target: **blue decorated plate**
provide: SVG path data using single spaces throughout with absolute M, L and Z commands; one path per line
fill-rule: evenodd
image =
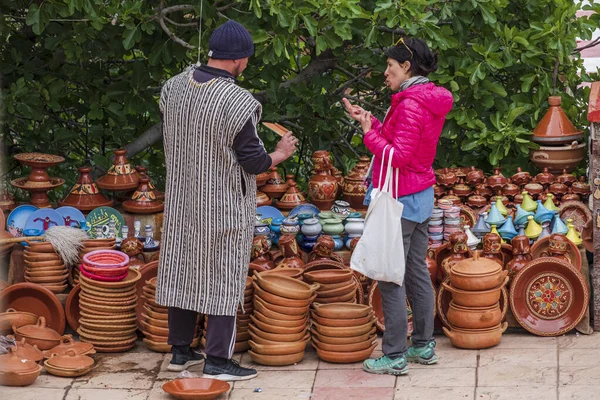
M 56 209 L 56 211 L 60 214 L 63 219 L 65 226 L 70 226 L 80 228 L 86 223 L 86 219 L 83 213 L 79 210 L 73 207 L 69 206 L 64 206 Z
M 47 208 L 42 208 L 44 209 L 39 209 L 31 214 L 29 216 L 25 225 L 25 229 L 28 230 L 28 229 L 37 230 L 42 232 L 42 234 L 51 227 L 56 226 L 64 226 L 64 219 L 56 210 Z
M 35 212 L 38 208 L 32 205 L 22 205 L 15 208 L 9 215 L 7 221 L 6 230 L 14 237 L 21 237 L 25 236 L 24 231 L 27 220 L 31 214 Z
M 284 217 L 282 213 L 277 208 L 270 206 L 262 206 L 257 208 L 256 213 L 261 215 L 261 220 L 269 225 L 271 224 L 272 220 L 279 218 L 283 218 Z
M 288 215 L 290 218 L 295 216 L 299 214 L 306 213 L 312 214 L 316 216 L 321 212 L 315 205 L 308 203 L 304 204 L 301 204 L 297 206 L 290 211 Z

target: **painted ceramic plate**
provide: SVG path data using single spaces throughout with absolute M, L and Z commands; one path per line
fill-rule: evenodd
M 27 220 L 31 214 L 35 212 L 38 208 L 32 205 L 22 205 L 17 207 L 9 214 L 6 227 L 8 232 L 14 237 L 21 237 L 25 236 L 23 232 L 24 231 Z
M 582 275 L 566 261 L 550 257 L 542 257 L 529 262 L 513 279 L 510 290 L 510 303 L 513 314 L 522 327 L 535 335 L 544 336 L 559 336 L 571 331 L 584 317 L 589 301 L 588 287 Z
M 277 218 L 283 218 L 284 216 L 277 208 L 270 206 L 262 206 L 257 208 L 256 213 L 261 215 L 261 218 L 263 222 L 265 222 L 270 225 L 272 221 L 273 220 Z
M 83 213 L 79 210 L 73 207 L 69 206 L 65 206 L 55 209 L 63 218 L 65 226 L 70 226 L 78 228 L 85 224 L 86 219 Z
M 43 233 L 51 227 L 56 226 L 64 226 L 64 220 L 60 214 L 56 210 L 44 208 L 45 209 L 39 209 L 31 214 L 28 218 L 25 226 L 25 230 L 31 229 L 40 231 Z
M 104 237 L 107 237 L 109 230 L 109 221 L 111 220 L 115 221 L 115 232 L 117 237 L 120 237 L 121 232 L 121 228 L 125 223 L 123 217 L 116 209 L 110 207 L 104 207 L 99 207 L 91 211 L 86 218 L 88 230 L 88 236 L 93 239 L 97 238 L 95 232 L 96 226 L 101 226 Z
M 550 236 L 547 236 L 535 242 L 531 248 L 531 255 L 534 260 L 541 257 L 549 257 L 548 249 Z M 566 255 L 569 260 L 571 260 L 571 264 L 580 272 L 582 265 L 582 259 L 581 254 L 577 246 L 569 240 L 569 250 Z
M 288 217 L 292 217 L 304 213 L 317 215 L 321 212 L 318 207 L 312 204 L 308 203 L 307 204 L 303 204 L 299 205 L 294 208 L 289 212 Z
M 461 208 L 460 215 L 460 223 L 463 227 L 467 224 L 470 228 L 474 227 L 477 221 L 477 217 L 474 211 L 469 207 L 462 204 L 458 206 Z
M 588 207 L 583 203 L 579 201 L 568 201 L 563 203 L 559 207 L 559 214 L 561 219 L 565 221 L 569 218 L 571 218 L 576 229 L 581 232 L 588 221 L 592 219 L 592 214 Z

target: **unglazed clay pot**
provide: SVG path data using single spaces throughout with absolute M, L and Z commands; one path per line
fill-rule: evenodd
M 0 334 L 5 335 L 13 332 L 13 327 L 18 328 L 27 325 L 35 325 L 38 320 L 38 316 L 34 314 L 27 312 L 21 312 L 16 310 L 12 308 L 10 308 L 5 311 L 7 312 L 0 313 Z
M 457 347 L 465 349 L 483 349 L 492 347 L 497 345 L 500 343 L 502 335 L 506 330 L 509 324 L 505 322 L 505 323 L 486 329 L 462 329 L 455 327 L 448 329 L 444 326 L 443 329 L 444 333 L 449 337 L 452 344 Z
M 133 168 L 132 168 L 126 157 L 126 149 L 117 149 L 119 150 L 114 150 L 115 158 L 106 175 L 103 176 L 97 179 L 96 183 L 100 188 L 108 190 L 119 191 L 134 189 L 138 186 L 139 180 L 139 173 Z
M 540 146 L 539 149 L 535 149 L 530 150 L 530 159 L 539 169 L 548 168 L 549 172 L 554 173 L 559 173 L 563 170 L 570 172 L 574 170 L 586 156 L 585 143 L 574 142 L 570 144 L 562 146 Z
M 100 191 L 98 187 L 94 182 L 90 174 L 91 174 L 92 167 L 80 167 L 78 170 L 80 175 L 77 182 L 70 191 L 70 193 L 62 200 L 58 202 L 59 206 L 71 206 L 83 211 L 90 211 L 101 206 L 113 206 L 113 201 L 106 198 Z
M 451 301 L 446 316 L 450 324 L 458 328 L 473 329 L 484 329 L 491 328 L 498 325 L 502 322 L 502 312 L 499 303 L 489 307 L 483 307 L 479 308 L 473 307 L 466 307 L 460 306 Z
M 61 335 L 52 329 L 46 326 L 46 321 L 44 317 L 40 317 L 35 325 L 28 325 L 13 329 L 15 334 L 16 339 L 20 341 L 24 337 L 26 342 L 32 345 L 36 345 L 41 350 L 47 350 L 56 346 L 60 343 Z
M 505 279 L 509 271 L 503 271 L 501 265 L 491 260 L 480 257 L 479 252 L 475 252 L 473 257 L 456 263 L 450 267 L 449 274 L 451 285 L 456 288 L 463 290 L 474 291 L 483 291 L 492 289 L 498 287 Z
M 330 210 L 335 200 L 337 192 L 337 180 L 331 174 L 330 170 L 331 166 L 328 162 L 324 162 L 321 168 L 317 170 L 317 173 L 310 178 L 308 185 L 308 191 L 311 202 L 321 210 Z
M 508 277 L 506 277 L 503 283 L 498 287 L 485 291 L 467 291 L 458 289 L 445 282 L 441 282 L 444 288 L 452 293 L 452 297 L 455 304 L 465 307 L 489 307 L 499 302 L 502 287 L 508 283 Z

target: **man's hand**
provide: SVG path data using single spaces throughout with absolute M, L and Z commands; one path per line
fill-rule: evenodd
M 288 131 L 280 140 L 276 146 L 275 151 L 270 154 L 272 161 L 272 167 L 277 165 L 290 157 L 296 150 L 296 146 L 300 140 L 294 136 L 291 131 Z

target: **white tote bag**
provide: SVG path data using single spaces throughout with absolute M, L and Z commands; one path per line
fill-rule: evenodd
M 405 272 L 405 262 L 401 221 L 403 209 L 403 205 L 394 198 L 391 188 L 391 178 L 394 171 L 396 174 L 396 188 L 398 184 L 398 173 L 392 168 L 391 161 L 395 150 L 390 147 L 385 182 L 381 183 L 381 178 L 378 188 L 374 188 L 372 198 L 366 214 L 364 231 L 352 255 L 350 268 L 374 280 L 392 282 L 402 286 Z M 380 178 L 383 174 L 383 158 L 381 163 Z M 384 148 L 384 156 L 388 147 Z

